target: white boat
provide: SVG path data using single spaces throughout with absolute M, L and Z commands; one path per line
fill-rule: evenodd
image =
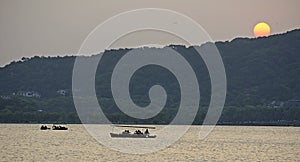
M 139 126 L 123 125 L 117 125 L 114 127 L 120 127 L 135 128 L 136 130 L 132 133 L 127 129 L 120 133 L 110 133 L 110 136 L 113 138 L 156 138 L 156 135 L 150 135 L 150 133 L 148 129 L 155 129 L 155 127 L 145 126 Z M 145 131 L 143 132 L 138 129 L 145 129 Z

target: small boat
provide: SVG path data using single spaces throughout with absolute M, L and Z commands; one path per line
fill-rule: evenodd
M 54 125 L 53 123 L 52 130 L 67 130 L 69 129 L 65 126 L 59 125 Z
M 150 135 L 148 128 L 149 129 L 155 129 L 155 127 L 139 126 L 123 125 L 118 125 L 114 127 L 122 127 L 135 128 L 136 130 L 132 133 L 127 129 L 120 133 L 110 133 L 110 136 L 113 138 L 156 138 L 156 135 Z M 138 129 L 147 129 L 143 132 Z
M 40 128 L 40 130 L 48 130 L 51 129 L 46 126 L 46 125 L 42 125 Z

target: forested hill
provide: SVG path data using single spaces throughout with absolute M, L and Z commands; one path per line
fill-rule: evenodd
M 294 30 L 284 34 L 274 35 L 269 37 L 253 39 L 243 38 L 238 38 L 228 42 L 217 42 L 216 44 L 224 61 L 228 82 L 228 98 L 227 102 L 231 104 L 245 104 L 254 105 L 269 101 L 276 100 L 283 101 L 300 96 L 300 30 Z M 8 95 L 20 91 L 36 91 L 40 93 L 42 97 L 51 97 L 55 96 L 57 90 L 63 89 L 70 90 L 71 86 L 72 70 L 75 57 L 57 57 L 53 58 L 47 57 L 36 57 L 30 58 L 23 58 L 22 60 L 14 62 L 0 69 L 0 95 Z M 128 49 L 106 51 L 105 54 L 113 55 L 115 58 L 108 59 L 104 66 L 114 66 L 115 60 L 120 58 Z M 177 46 L 178 51 L 184 55 L 193 52 L 190 48 L 186 48 L 182 46 Z M 98 74 L 103 76 L 106 74 Z
M 228 79 L 228 90 L 230 99 L 235 103 L 243 103 L 253 105 L 259 104 L 266 101 L 274 100 L 285 101 L 294 98 L 299 98 L 300 94 L 300 30 L 298 29 L 283 34 L 275 35 L 269 37 L 256 39 L 238 38 L 230 42 L 217 42 L 216 44 L 222 56 L 225 66 Z
M 260 38 L 237 38 L 231 41 L 221 42 L 215 42 L 222 57 L 225 67 L 227 78 L 227 93 L 226 106 L 235 106 L 239 107 L 252 106 L 265 106 L 274 101 L 279 102 L 283 102 L 294 99 L 299 98 L 300 94 L 300 28 L 286 33 Z M 36 56 L 32 58 L 23 58 L 19 61 L 15 61 L 4 67 L 0 68 L 0 96 L 0 110 L 12 111 L 4 104 L 4 98 L 9 97 L 13 94 L 17 94 L 21 92 L 34 91 L 41 95 L 41 98 L 32 100 L 33 109 L 41 109 L 49 111 L 58 112 L 74 111 L 71 94 L 73 65 L 75 60 L 75 56 L 57 57 L 42 57 Z M 161 84 L 165 88 L 168 95 L 167 106 L 172 107 L 177 107 L 180 101 L 178 98 L 178 83 L 172 74 L 163 68 L 154 66 L 152 67 L 146 67 L 137 71 L 132 79 L 131 93 L 135 102 L 141 105 L 146 105 L 150 102 L 147 97 L 149 87 L 154 84 Z M 98 97 L 109 100 L 104 108 L 109 112 L 114 112 L 114 104 L 111 103 L 110 78 L 114 67 L 118 61 L 129 49 L 120 49 L 116 50 L 108 50 L 104 52 L 96 76 L 96 89 Z M 180 53 L 193 67 L 199 81 L 203 106 L 209 104 L 210 89 L 209 74 L 203 61 L 196 53 L 194 47 L 187 47 L 179 45 L 169 45 L 174 49 Z M 64 90 L 66 95 L 57 94 L 59 90 Z

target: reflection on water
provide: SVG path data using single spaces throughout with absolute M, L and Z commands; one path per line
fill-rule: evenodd
M 144 155 L 138 155 L 126 154 L 112 150 L 100 144 L 88 134 L 82 125 L 67 125 L 71 129 L 67 131 L 57 131 L 49 130 L 43 131 L 39 130 L 40 125 L 20 124 L 0 124 L 0 139 L 1 161 L 18 161 L 22 160 L 31 161 L 93 161 L 151 161 L 174 161 L 201 161 L 205 160 L 212 161 L 231 161 L 235 160 L 258 161 L 268 161 L 272 160 L 285 161 L 296 161 L 300 159 L 300 127 L 262 127 L 220 126 L 216 127 L 210 135 L 202 141 L 198 139 L 199 131 L 199 126 L 192 126 L 190 130 L 179 140 L 172 145 L 158 152 Z

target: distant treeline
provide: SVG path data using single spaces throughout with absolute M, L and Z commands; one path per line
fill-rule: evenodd
M 4 109 L 0 109 L 0 122 L 3 123 L 81 123 L 75 109 L 70 106 L 68 110 L 68 105 L 72 105 L 73 103 L 72 99 L 68 97 L 62 98 L 64 97 L 54 100 L 50 99 L 46 101 L 39 99 L 35 99 L 23 97 L 17 97 L 10 100 L 6 100 L 0 99 L 0 105 L 5 107 Z M 300 126 L 300 108 L 292 107 L 294 108 L 276 108 L 257 106 L 246 106 L 242 107 L 232 106 L 226 106 L 223 110 L 222 114 L 218 123 L 228 125 L 289 125 Z M 114 123 L 123 123 L 156 124 L 169 124 L 173 119 L 177 113 L 177 109 L 173 107 L 164 108 L 162 112 L 153 118 L 145 120 L 135 119 L 117 111 L 112 111 L 111 107 L 109 108 L 105 107 L 103 111 L 109 120 Z M 205 106 L 201 106 L 193 124 L 202 124 L 203 121 L 206 114 Z M 43 110 L 39 109 L 43 106 Z M 57 109 L 52 109 L 53 106 Z

